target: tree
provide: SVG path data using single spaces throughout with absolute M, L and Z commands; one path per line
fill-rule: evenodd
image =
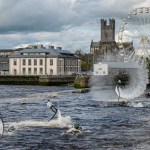
M 83 61 L 81 61 L 81 71 L 90 71 L 92 69 L 93 63 L 90 62 L 90 63 Z
M 80 49 L 78 50 L 76 50 L 75 54 L 81 58 L 81 71 L 88 71 L 92 70 L 93 66 L 93 54 L 89 53 L 85 53 L 81 51 L 83 50 Z

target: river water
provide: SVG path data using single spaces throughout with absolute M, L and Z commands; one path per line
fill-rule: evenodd
M 73 93 L 69 90 L 74 90 L 74 87 L 59 87 L 37 86 L 12 86 L 0 85 L 0 111 L 4 124 L 4 134 L 0 141 L 0 149 L 15 150 L 91 150 L 150 150 L 150 110 L 148 98 L 140 97 L 136 103 L 132 103 L 127 107 L 123 107 L 118 105 L 113 89 L 109 89 L 97 90 L 96 92 L 82 93 Z M 49 120 L 54 113 L 47 107 L 47 100 L 50 99 L 53 104 L 58 107 L 61 113 L 61 122 L 56 118 L 49 122 Z M 68 126 L 74 124 L 78 123 L 82 126 L 82 130 L 80 134 L 73 134 L 67 133 Z M 57 97 L 51 97 L 51 95 L 55 95 Z M 58 92 L 57 96 L 54 92 Z M 22 104 L 23 101 L 27 104 Z

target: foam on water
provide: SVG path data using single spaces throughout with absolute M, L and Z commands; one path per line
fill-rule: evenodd
M 137 107 L 141 108 L 145 106 L 141 103 L 143 102 L 134 103 L 133 101 L 130 105 L 133 107 Z
M 10 136 L 10 133 L 15 131 L 16 130 L 20 128 L 27 127 L 43 127 L 58 128 L 69 128 L 72 123 L 71 118 L 70 116 L 62 116 L 60 111 L 58 109 L 58 118 L 48 121 L 44 121 L 28 120 L 16 122 L 10 122 L 7 124 L 8 128 L 8 133 Z
M 54 97 L 58 97 L 58 94 L 61 92 L 45 92 L 43 93 L 31 94 L 26 97 L 29 98 L 34 98 L 38 99 L 41 98 L 39 99 L 44 98 L 48 98 L 52 97 L 50 98 Z
M 17 98 L 19 97 L 15 98 L 0 98 L 0 103 L 3 103 L 1 104 L 6 103 L 19 103 L 17 102 L 22 103 L 26 103 L 34 101 L 42 100 L 43 99 L 47 99 L 51 98 L 58 97 L 58 93 L 50 92 L 43 92 L 45 93 L 31 94 L 26 97 L 21 97 Z
M 32 120 L 28 120 L 17 122 L 10 122 L 9 124 L 10 128 L 12 126 L 16 129 L 20 127 L 28 126 L 32 127 L 30 126 L 36 126 L 43 127 L 41 126 L 46 127 L 54 127 L 63 128 L 68 127 L 69 124 L 71 124 L 71 120 L 70 116 L 66 116 L 66 117 L 61 118 L 61 122 L 60 120 L 56 119 L 49 121 L 40 121 Z

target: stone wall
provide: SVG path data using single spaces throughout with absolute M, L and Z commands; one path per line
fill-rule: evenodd
M 52 77 L 48 76 L 0 76 L 0 84 L 7 85 L 43 85 L 56 86 L 63 85 L 74 84 L 75 77 L 71 76 L 50 76 Z
M 86 88 L 90 87 L 89 84 L 89 82 L 90 76 L 78 76 L 80 77 L 76 77 L 74 83 L 74 87 L 77 88 Z
M 9 85 L 38 85 L 39 83 L 39 76 L 0 76 L 0 84 Z

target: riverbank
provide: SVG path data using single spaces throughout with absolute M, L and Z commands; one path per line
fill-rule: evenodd
M 74 84 L 75 77 L 71 76 L 0 76 L 0 84 L 7 85 L 45 85 L 52 86 L 63 85 L 67 85 Z
M 91 76 L 81 76 L 77 77 L 73 76 L 0 76 L 0 85 L 36 85 L 53 86 L 66 86 L 70 85 L 75 87 L 76 88 L 89 88 L 91 87 L 90 82 Z M 106 82 L 105 85 L 106 86 L 112 86 L 112 84 Z M 150 88 L 150 84 L 149 85 L 148 83 L 147 88 Z M 104 82 L 104 80 L 108 81 L 105 79 L 103 79 Z

